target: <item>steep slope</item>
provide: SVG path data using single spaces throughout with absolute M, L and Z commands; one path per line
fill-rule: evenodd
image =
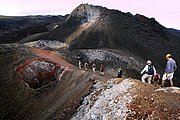
M 137 55 L 145 60 L 151 59 L 156 65 L 161 66 L 161 73 L 165 72 L 162 69 L 165 67 L 165 61 L 164 57 L 167 53 L 171 53 L 177 61 L 179 67 L 180 59 L 180 53 L 179 55 L 180 47 L 180 41 L 178 37 L 168 32 L 168 29 L 159 24 L 154 18 L 148 18 L 142 15 L 138 15 L 138 14 L 134 16 L 129 13 L 124 13 L 120 11 L 114 10 L 108 10 L 107 8 L 85 4 L 82 4 L 76 8 L 67 18 L 65 23 L 60 25 L 54 30 L 50 32 L 48 36 L 44 37 L 46 39 L 55 40 L 59 40 L 69 45 L 68 49 L 85 49 L 107 48 L 128 51 Z M 178 69 L 176 73 L 180 73 L 180 69 Z M 176 74 L 176 77 L 180 78 L 180 75 Z
M 42 16 L 38 15 L 40 16 L 0 16 L 0 43 L 13 43 L 18 41 L 27 36 L 39 33 L 46 32 L 50 31 L 51 30 L 57 25 L 64 21 L 66 18 L 66 16 Z

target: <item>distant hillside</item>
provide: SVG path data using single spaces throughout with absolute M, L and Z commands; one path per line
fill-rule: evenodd
M 168 31 L 174 35 L 178 36 L 180 39 L 180 30 L 172 29 L 174 28 L 169 28 Z
M 38 15 L 40 16 L 0 16 L 0 43 L 13 43 L 18 41 L 27 36 L 38 33 L 47 32 L 51 30 L 52 30 L 52 28 L 61 22 L 65 22 L 64 21 L 67 16 L 42 16 Z

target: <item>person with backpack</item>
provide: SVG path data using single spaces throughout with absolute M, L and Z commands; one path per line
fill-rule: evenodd
M 151 84 L 152 77 L 155 75 L 156 71 L 155 67 L 153 66 L 151 61 L 149 59 L 146 63 L 145 67 L 144 68 L 141 72 L 142 76 L 141 78 L 142 82 L 146 83 L 145 82 L 145 79 L 147 79 L 149 84 Z
M 176 72 L 177 66 L 175 60 L 174 61 L 171 54 L 167 54 L 165 58 L 167 59 L 167 65 L 166 63 L 165 73 L 163 74 L 162 81 L 162 87 L 164 87 L 165 81 L 166 80 L 170 80 L 170 84 L 172 88 L 173 84 L 173 81 L 172 81 L 175 70 Z
M 156 71 L 156 74 L 153 76 L 154 84 L 158 85 L 160 78 L 161 78 L 159 73 Z

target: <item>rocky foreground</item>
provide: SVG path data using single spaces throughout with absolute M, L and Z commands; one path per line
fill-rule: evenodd
M 179 103 L 180 97 L 180 88 L 173 87 L 171 88 L 163 88 L 155 87 L 154 85 L 146 84 L 143 83 L 137 80 L 136 80 L 129 78 L 125 79 L 121 79 L 115 78 L 117 79 L 112 79 L 107 81 L 107 83 L 102 83 L 98 81 L 94 86 L 93 92 L 89 95 L 85 97 L 83 103 L 82 101 L 82 105 L 78 108 L 77 113 L 70 119 L 73 120 L 109 120 L 131 120 L 135 119 L 160 120 L 176 120 L 180 119 L 180 107 Z

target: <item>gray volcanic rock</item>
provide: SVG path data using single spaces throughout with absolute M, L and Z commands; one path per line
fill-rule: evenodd
M 73 20 L 73 18 L 76 18 L 74 19 L 77 23 L 78 22 L 83 23 L 98 19 L 100 15 L 100 11 L 101 9 L 100 7 L 95 9 L 94 10 L 94 6 L 91 6 L 87 4 L 83 4 L 85 5 L 81 5 L 79 6 L 74 10 L 72 12 L 68 17 L 66 20 L 66 21 L 71 20 Z
M 106 82 L 107 83 L 97 82 L 93 87 L 93 91 L 88 96 L 84 97 L 82 104 L 77 110 L 77 113 L 70 119 L 73 120 L 109 120 L 113 119 L 120 120 L 125 120 L 142 119 L 146 120 L 151 119 L 162 119 L 160 120 L 169 119 L 179 119 L 179 115 L 180 115 L 179 111 L 180 105 L 179 106 L 178 101 L 180 98 L 180 88 L 175 87 L 169 88 L 160 88 L 153 86 L 149 84 L 145 84 L 136 80 L 130 78 L 126 79 L 121 79 L 115 78 L 117 79 L 111 79 Z
M 72 119 L 72 120 L 83 119 L 81 120 L 94 119 L 92 120 L 101 119 L 109 119 L 126 120 L 126 118 L 128 111 L 128 105 L 132 100 L 132 96 L 130 92 L 130 91 L 134 90 L 132 88 L 133 83 L 129 82 L 129 80 L 128 79 L 123 81 L 119 84 L 113 84 L 114 80 L 109 80 L 106 84 L 98 83 L 95 85 L 94 86 L 94 90 L 89 96 L 85 97 L 83 103 L 78 109 L 78 113 L 76 113 Z M 100 92 L 100 94 L 97 93 Z
M 24 44 L 31 47 L 34 47 L 44 49 L 49 49 L 54 50 L 52 49 L 56 50 L 58 49 L 58 50 L 67 46 L 66 44 L 59 41 L 44 40 L 37 40 L 39 41 L 35 41 L 26 43 Z
M 96 64 L 96 68 L 98 72 L 100 68 L 100 64 L 103 64 L 105 74 L 107 74 L 114 77 L 117 75 L 117 71 L 119 67 L 121 67 L 123 71 L 123 76 L 127 77 L 131 77 L 139 79 L 140 77 L 140 72 L 141 70 L 144 66 L 145 61 L 140 58 L 136 56 L 131 53 L 118 50 L 100 49 L 90 49 L 86 50 L 80 49 L 82 50 L 60 50 L 58 51 L 60 55 L 64 56 L 67 60 L 68 61 L 73 64 L 78 66 L 78 61 L 80 60 L 82 64 L 82 67 L 84 67 L 84 64 L 87 63 L 89 64 L 88 68 L 91 69 L 93 68 L 91 68 L 94 62 Z

